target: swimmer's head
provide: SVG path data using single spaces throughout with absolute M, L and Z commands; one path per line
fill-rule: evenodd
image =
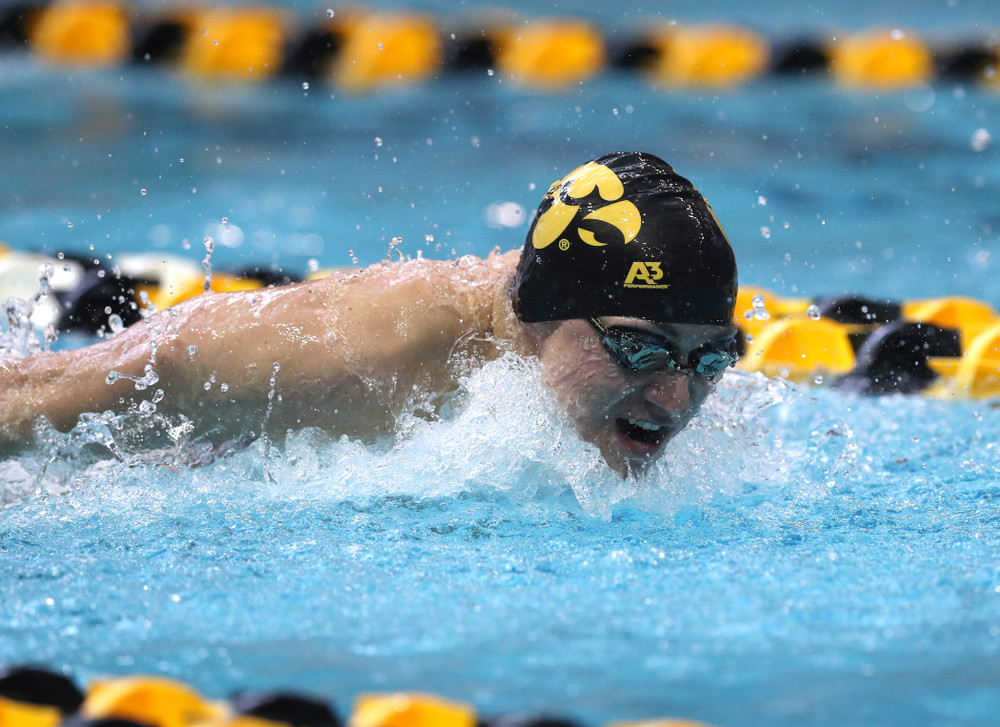
M 528 234 L 511 289 L 513 309 L 522 322 L 538 322 L 609 316 L 629 316 L 647 320 L 710 325 L 729 325 L 732 321 L 737 289 L 737 272 L 732 247 L 705 199 L 689 182 L 658 157 L 640 152 L 615 152 L 585 164 L 552 185 L 542 201 Z
M 725 369 L 735 361 L 735 329 L 733 317 L 737 287 L 737 271 L 731 246 L 704 197 L 666 163 L 650 154 L 620 152 L 601 157 L 574 170 L 549 189 L 532 224 L 511 287 L 512 308 L 522 322 L 538 325 L 537 351 L 544 381 L 560 400 L 583 439 L 597 446 L 606 462 L 621 475 L 641 472 L 664 451 L 665 444 L 691 421 Z

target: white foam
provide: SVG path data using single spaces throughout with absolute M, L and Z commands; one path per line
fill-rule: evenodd
M 665 456 L 642 478 L 622 480 L 603 461 L 595 446 L 581 440 L 550 392 L 540 382 L 536 363 L 508 354 L 471 372 L 433 419 L 410 414 L 401 417 L 393 433 L 373 443 L 332 438 L 314 428 L 291 433 L 280 448 L 262 440 L 224 459 L 203 458 L 190 443 L 161 442 L 161 449 L 142 451 L 143 427 L 152 432 L 168 429 L 160 416 L 135 412 L 123 418 L 93 417 L 68 436 L 44 430 L 38 447 L 0 469 L 0 483 L 7 503 L 30 497 L 45 477 L 48 491 L 107 492 L 116 482 L 140 490 L 164 486 L 181 493 L 257 492 L 261 497 L 288 500 L 367 501 L 386 498 L 445 499 L 468 496 L 507 499 L 516 503 L 571 494 L 587 514 L 608 519 L 621 506 L 665 512 L 740 494 L 747 481 L 759 486 L 786 487 L 804 473 L 793 459 L 810 455 L 808 443 L 785 441 L 768 433 L 765 411 L 776 404 L 802 398 L 795 388 L 760 377 L 737 373 L 728 375 L 699 417 L 668 446 Z M 205 467 L 183 466 L 201 459 Z

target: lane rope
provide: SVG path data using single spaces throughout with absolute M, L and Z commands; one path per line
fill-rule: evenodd
M 97 67 L 131 64 L 174 68 L 193 80 L 255 82 L 281 75 L 323 83 L 358 94 L 382 87 L 415 83 L 458 72 L 493 72 L 521 86 L 549 92 L 565 91 L 610 70 L 634 70 L 658 88 L 731 88 L 767 76 L 825 79 L 844 87 L 874 91 L 904 88 L 941 80 L 963 81 L 999 89 L 1000 44 L 995 34 L 933 44 L 906 28 L 875 28 L 835 34 L 802 34 L 798 38 L 770 40 L 749 27 L 727 23 L 688 24 L 649 17 L 633 32 L 605 32 L 588 20 L 570 17 L 524 18 L 502 9 L 456 20 L 414 11 L 382 12 L 355 5 L 331 8 L 310 18 L 282 8 L 256 5 L 136 11 L 116 0 L 60 0 L 17 4 L 0 11 L 0 47 L 27 49 L 54 66 Z

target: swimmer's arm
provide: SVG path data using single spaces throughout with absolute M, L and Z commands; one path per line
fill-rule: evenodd
M 238 429 L 259 432 L 265 421 L 271 434 L 305 426 L 318 426 L 337 433 L 364 435 L 386 430 L 418 389 L 426 392 L 448 384 L 448 358 L 461 337 L 487 331 L 491 301 L 484 295 L 491 286 L 483 285 L 481 294 L 461 280 L 456 284 L 453 263 L 423 263 L 419 266 L 373 269 L 344 280 L 328 279 L 231 299 L 217 297 L 178 319 L 179 338 L 169 347 L 163 371 L 175 393 L 166 396 L 183 412 L 197 411 L 224 430 L 238 420 Z M 199 347 L 194 357 L 185 353 L 189 346 Z
M 148 362 L 149 351 L 142 323 L 112 339 L 85 348 L 57 353 L 45 353 L 26 358 L 0 358 L 0 451 L 32 443 L 34 422 L 41 416 L 61 431 L 68 431 L 76 424 L 81 413 L 119 409 L 132 398 L 122 385 L 110 387 L 104 382 L 113 369 L 144 375 L 144 364 Z
M 353 276 L 246 293 L 214 293 L 200 296 L 138 323 L 109 340 L 81 349 L 0 363 L 0 446 L 29 443 L 34 420 L 41 415 L 62 432 L 73 428 L 82 412 L 120 411 L 156 399 L 160 414 L 186 416 L 213 439 L 259 432 L 266 423 L 271 433 L 304 426 L 320 426 L 335 432 L 362 435 L 387 429 L 418 386 L 431 390 L 449 381 L 447 362 L 458 341 L 468 335 L 489 336 L 493 295 L 514 260 L 507 254 L 471 273 L 450 262 L 376 268 Z M 134 379 L 146 376 L 147 364 L 153 373 L 146 387 L 137 390 Z M 112 371 L 125 375 L 106 383 Z

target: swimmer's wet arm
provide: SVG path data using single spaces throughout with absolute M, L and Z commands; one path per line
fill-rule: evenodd
M 454 263 L 423 261 L 389 266 L 377 265 L 353 275 L 251 293 L 202 296 L 201 303 L 176 318 L 178 334 L 167 350 L 161 348 L 163 381 L 171 386 L 162 402 L 191 416 L 193 412 L 224 425 L 252 429 L 267 416 L 271 432 L 311 425 L 356 435 L 384 430 L 413 393 L 415 385 L 434 389 L 448 380 L 447 361 L 458 339 L 471 332 L 488 330 L 493 287 L 487 283 L 479 287 L 483 271 L 459 271 Z M 185 352 L 193 345 L 199 349 L 193 357 Z
M 447 361 L 459 340 L 468 335 L 491 336 L 493 301 L 515 258 L 509 255 L 478 262 L 417 262 L 370 268 L 350 276 L 261 291 L 207 294 L 163 311 L 104 342 L 76 350 L 0 362 L 0 444 L 27 444 L 36 418 L 41 415 L 62 432 L 73 428 L 82 412 L 122 411 L 154 396 L 158 388 L 165 392 L 158 404 L 160 413 L 184 415 L 219 433 L 257 431 L 267 415 L 274 430 L 312 425 L 360 435 L 386 428 L 417 386 L 432 389 L 448 381 Z M 141 390 L 126 376 L 107 384 L 111 371 L 141 378 L 149 365 L 157 379 Z
M 30 444 L 33 438 L 34 423 L 40 416 L 61 431 L 69 431 L 77 422 L 81 413 L 123 409 L 136 393 L 133 382 L 121 382 L 111 387 L 104 382 L 112 370 L 143 373 L 144 364 L 148 361 L 149 349 L 145 332 L 139 324 L 112 339 L 80 349 L 55 353 L 46 353 L 20 359 L 0 359 L 0 448 Z M 131 393 L 124 387 L 130 385 Z

